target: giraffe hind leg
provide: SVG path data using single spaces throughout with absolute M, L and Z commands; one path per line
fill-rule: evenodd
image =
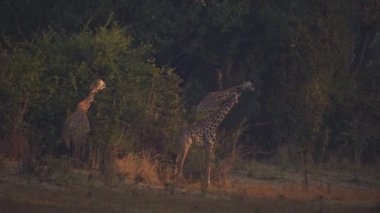
M 213 161 L 213 143 L 209 143 L 205 148 L 205 159 L 204 170 L 204 174 L 202 179 L 201 188 L 202 195 L 205 195 L 207 192 L 208 187 L 211 183 L 211 177 L 210 179 L 211 173 L 211 168 Z
M 192 142 L 190 138 L 184 138 L 184 139 L 180 141 L 179 148 L 177 152 L 176 162 L 174 176 L 173 184 L 175 185 L 178 178 L 183 178 L 183 170 L 184 164 L 186 159 Z

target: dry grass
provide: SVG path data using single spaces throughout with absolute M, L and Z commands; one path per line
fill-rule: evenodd
M 214 190 L 232 193 L 239 199 L 244 199 L 244 197 L 255 197 L 275 199 L 282 201 L 290 199 L 305 202 L 314 201 L 351 206 L 362 206 L 378 208 L 380 201 L 380 171 L 378 166 L 365 167 L 363 166 L 357 169 L 357 175 L 355 178 L 352 163 L 346 161 L 340 162 L 327 162 L 323 164 L 315 165 L 310 165 L 309 172 L 309 186 L 306 192 L 303 186 L 303 180 L 302 169 L 297 169 L 297 165 L 288 167 L 271 162 L 256 162 L 258 161 L 244 162 L 240 161 L 237 170 L 235 169 L 234 175 L 229 177 L 222 189 L 214 188 Z
M 62 185 L 55 182 L 21 181 L 24 176 L 10 176 L 2 172 L 0 174 L 10 177 L 3 180 L 2 189 L 0 193 L 0 205 L 8 205 L 9 212 L 25 212 L 30 209 L 37 209 L 33 212 L 280 212 L 308 212 L 313 209 L 323 212 L 367 212 L 378 207 L 380 193 L 379 189 L 348 184 L 343 185 L 334 183 L 330 185 L 312 182 L 308 192 L 304 191 L 299 181 L 287 181 L 287 175 L 282 179 L 265 178 L 270 174 L 275 177 L 275 167 L 257 162 L 246 164 L 254 169 L 250 172 L 258 172 L 254 174 L 261 179 L 247 177 L 247 172 L 228 176 L 224 185 L 217 187 L 212 186 L 205 198 L 201 196 L 199 182 L 185 184 L 184 189 L 173 196 L 161 187 L 151 186 L 160 182 L 157 170 L 160 165 L 157 160 L 143 154 L 131 154 L 117 162 L 120 168 L 118 172 L 124 172 L 126 180 L 133 182 L 125 184 L 116 183 L 112 187 L 106 183 L 99 181 L 95 184 L 85 184 L 86 174 L 75 171 L 71 176 L 75 176 L 77 181 L 73 179 L 68 180 L 70 184 Z M 21 211 L 15 211 L 23 203 L 27 205 Z M 16 167 L 10 162 L 4 161 L 5 166 Z M 145 184 L 132 184 L 140 178 Z M 267 175 L 259 176 L 259 172 L 266 172 Z
M 361 166 L 355 170 L 352 162 L 344 161 L 338 162 L 334 161 L 330 161 L 322 164 L 312 165 L 308 165 L 308 177 L 310 181 L 326 184 L 340 183 L 341 184 L 355 184 L 376 187 L 380 187 L 380 164 L 369 166 Z M 303 182 L 303 172 L 302 168 L 295 166 L 287 166 L 271 161 L 249 161 L 251 162 L 243 161 L 239 161 L 234 169 L 234 173 L 242 177 L 245 177 L 256 180 L 268 180 L 294 182 Z
M 0 205 L 8 205 L 8 212 L 26 212 L 38 208 L 39 211 L 31 211 L 34 212 L 310 212 L 311 208 L 317 212 L 369 212 L 378 207 L 372 204 L 370 205 L 355 203 L 346 205 L 345 197 L 340 197 L 343 192 L 338 191 L 336 196 L 331 203 L 329 198 L 323 194 L 306 193 L 295 187 L 290 190 L 277 185 L 274 185 L 270 182 L 261 181 L 257 182 L 246 182 L 241 180 L 241 182 L 230 182 L 235 185 L 221 188 L 217 188 L 211 187 L 210 193 L 204 197 L 200 195 L 198 186 L 188 193 L 176 193 L 175 196 L 170 196 L 169 193 L 159 188 L 154 188 L 147 185 L 138 185 L 134 184 L 112 188 L 104 187 L 94 187 L 86 188 L 77 186 L 57 187 L 52 187 L 46 184 L 34 185 L 5 184 L 3 190 L 0 194 Z M 14 211 L 19 205 L 25 203 L 29 205 L 22 211 Z M 352 193 L 352 190 L 348 190 L 344 193 Z
M 309 186 L 309 190 L 305 191 L 301 182 L 280 181 L 270 180 L 258 180 L 249 178 L 237 177 L 230 177 L 226 182 L 227 184 L 222 188 L 211 188 L 210 192 L 214 191 L 219 194 L 223 192 L 224 194 L 228 193 L 234 195 L 239 200 L 245 200 L 251 197 L 272 199 L 280 201 L 291 200 L 303 202 L 323 202 L 331 204 L 336 204 L 348 206 L 361 206 L 372 207 L 377 205 L 380 201 L 380 190 L 375 188 L 364 186 L 360 186 L 353 184 L 345 184 L 335 183 L 327 184 L 319 182 L 312 182 Z
M 222 178 L 217 187 L 211 185 L 207 197 L 201 199 L 199 181 L 187 182 L 174 196 L 170 196 L 168 191 L 159 186 L 164 183 L 165 176 L 170 173 L 170 164 L 163 164 L 164 160 L 144 153 L 129 153 L 128 155 L 115 161 L 115 169 L 123 184 L 111 180 L 112 184 L 110 186 L 105 179 L 94 177 L 91 182 L 87 182 L 87 172 L 67 171 L 67 161 L 63 159 L 48 159 L 48 168 L 54 168 L 53 172 L 40 181 L 33 181 L 33 175 L 29 181 L 25 181 L 25 176 L 12 176 L 8 174 L 15 174 L 17 165 L 14 161 L 3 160 L 0 172 L 1 179 L 5 184 L 5 190 L 0 193 L 0 200 L 10 198 L 15 201 L 26 202 L 41 206 L 50 206 L 67 210 L 71 208 L 100 209 L 110 212 L 120 212 L 120 209 L 125 209 L 129 212 L 134 210 L 155 211 L 159 208 L 161 212 L 209 212 L 211 208 L 217 212 L 228 212 L 235 211 L 240 212 L 253 211 L 275 212 L 280 208 L 291 211 L 306 212 L 312 206 L 316 206 L 323 212 L 336 212 L 356 212 L 360 209 L 366 211 L 374 208 L 378 209 L 380 201 L 380 194 L 379 185 L 373 184 L 380 180 L 378 167 L 369 168 L 361 167 L 359 174 L 359 182 L 350 182 L 353 172 L 348 162 L 331 162 L 310 168 L 310 181 L 309 190 L 305 191 L 302 186 L 302 172 L 295 167 L 281 165 L 273 161 L 264 162 L 252 161 L 248 162 L 238 158 L 233 165 L 228 159 L 216 161 L 214 177 Z M 192 153 L 187 166 L 188 174 L 196 174 L 203 159 L 199 153 Z M 234 165 L 236 169 L 231 169 Z
M 159 162 L 149 157 L 149 155 L 144 153 L 140 154 L 129 153 L 127 156 L 122 158 L 115 161 L 116 171 L 119 177 L 121 177 L 124 181 L 137 182 L 142 182 L 150 184 L 157 185 L 161 182 L 158 174 L 159 166 Z

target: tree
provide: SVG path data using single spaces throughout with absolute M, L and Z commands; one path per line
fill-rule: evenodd
M 98 147 L 118 147 L 125 151 L 142 150 L 148 147 L 154 151 L 165 151 L 169 153 L 174 151 L 173 139 L 176 128 L 181 122 L 181 105 L 179 95 L 179 87 L 180 79 L 170 68 L 160 68 L 155 66 L 147 53 L 148 46 L 132 46 L 132 38 L 125 35 L 124 29 L 117 26 L 99 28 L 94 32 L 85 28 L 81 32 L 68 35 L 64 35 L 51 31 L 36 36 L 33 41 L 21 43 L 10 48 L 9 53 L 5 56 L 4 67 L 0 73 L 4 81 L 1 87 L 0 94 L 8 98 L 2 106 L 2 113 L 12 115 L 6 122 L 10 126 L 15 126 L 15 122 L 9 123 L 15 118 L 23 124 L 25 129 L 29 130 L 38 138 L 28 138 L 34 143 L 38 143 L 39 149 L 46 153 L 52 151 L 59 137 L 67 113 L 73 112 L 77 101 L 84 97 L 94 79 L 99 78 L 104 79 L 107 85 L 106 93 L 97 97 L 93 108 L 89 113 L 90 124 L 93 130 L 90 142 L 96 145 L 98 152 L 103 151 Z

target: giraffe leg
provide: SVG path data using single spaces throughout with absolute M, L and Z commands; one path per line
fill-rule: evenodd
M 175 163 L 175 167 L 170 191 L 171 194 L 174 194 L 175 188 L 177 184 L 177 181 L 178 177 L 182 178 L 182 175 L 184 163 L 188 153 L 191 143 L 191 139 L 188 140 L 187 141 L 185 137 L 181 137 L 182 139 L 178 141 L 177 154 Z
M 212 159 L 212 145 L 208 143 L 205 148 L 204 150 L 205 152 L 205 159 L 204 168 L 204 172 L 202 176 L 201 183 L 201 192 L 203 196 L 205 196 L 207 192 L 208 187 L 210 184 L 211 183 L 210 178 L 211 169 Z
M 78 166 L 77 165 L 77 160 L 79 156 L 78 155 L 79 151 L 78 153 L 79 145 L 77 142 L 79 142 L 72 136 L 71 135 L 70 146 L 70 165 L 74 167 Z
M 204 154 L 204 160 L 205 160 L 203 164 L 203 174 L 201 180 L 201 192 L 203 196 L 205 196 L 207 192 L 208 186 L 209 186 L 211 182 L 211 177 L 210 179 L 211 173 L 211 165 L 213 161 L 213 149 L 216 138 L 216 134 L 210 133 L 212 134 L 206 134 L 203 139 L 203 143 L 204 145 L 203 149 L 205 153 Z
M 176 163 L 175 168 L 174 181 L 173 181 L 175 186 L 176 179 L 179 177 L 182 178 L 183 176 L 183 170 L 184 164 L 186 159 L 192 142 L 191 138 L 183 138 L 179 143 L 179 148 L 177 152 Z
M 206 151 L 206 157 L 207 163 L 206 161 L 207 171 L 207 185 L 210 185 L 211 183 L 211 167 L 213 166 L 214 160 L 214 151 L 216 139 L 216 134 L 214 133 L 209 140 L 207 144 Z
M 178 153 L 176 161 L 176 175 L 182 177 L 183 173 L 183 169 L 185 161 L 187 157 L 189 149 L 190 149 L 190 146 L 186 141 L 181 147 Z
M 79 168 L 82 166 L 82 156 L 83 144 L 81 139 L 77 139 L 72 142 L 74 142 L 72 148 L 73 146 L 73 155 L 74 153 L 73 161 L 74 167 Z
M 212 145 L 208 145 L 205 151 L 206 151 L 206 180 L 207 182 L 206 183 L 208 187 L 211 183 L 211 177 L 210 179 L 211 173 L 211 168 L 213 160 L 213 147 Z
M 80 144 L 76 143 L 75 142 L 75 146 L 73 146 L 74 148 L 74 155 L 73 159 L 74 167 L 78 167 L 79 166 L 80 158 L 80 151 L 81 149 Z
M 83 142 L 85 143 L 82 143 L 81 147 L 81 151 L 80 156 L 81 154 L 81 158 L 80 160 L 85 163 L 88 161 L 88 146 L 87 142 Z

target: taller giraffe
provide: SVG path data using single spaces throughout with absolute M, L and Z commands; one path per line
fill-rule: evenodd
M 197 121 L 184 130 L 180 137 L 177 154 L 174 177 L 174 185 L 177 178 L 182 175 L 184 163 L 188 154 L 189 149 L 193 143 L 201 146 L 204 148 L 206 155 L 206 188 L 210 183 L 211 164 L 214 158 L 213 153 L 214 144 L 216 139 L 216 134 L 218 127 L 233 107 L 237 103 L 242 91 L 245 90 L 254 90 L 253 84 L 249 82 L 221 91 L 210 93 L 201 103 L 201 105 L 198 110 L 202 110 L 206 109 L 211 112 L 209 113 L 207 117 Z M 209 110 L 209 108 L 213 108 L 213 111 Z
M 65 145 L 69 148 L 71 157 L 73 155 L 76 160 L 83 160 L 85 156 L 85 144 L 90 128 L 89 122 L 88 118 L 87 113 L 94 99 L 94 96 L 100 91 L 106 88 L 104 81 L 99 79 L 91 86 L 90 91 L 87 97 L 86 97 L 77 104 L 76 111 L 72 115 L 68 117 L 64 126 L 63 133 L 63 141 Z

